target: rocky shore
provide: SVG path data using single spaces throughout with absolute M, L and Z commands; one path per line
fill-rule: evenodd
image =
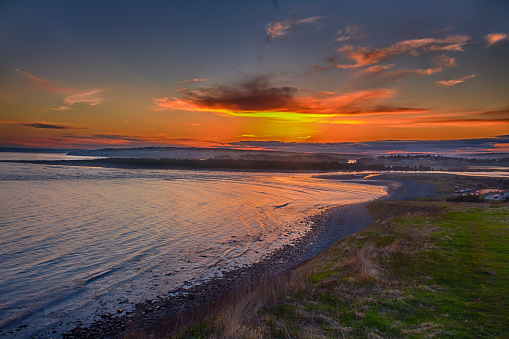
M 282 247 L 260 261 L 250 265 L 223 272 L 222 276 L 194 284 L 188 288 L 179 288 L 169 293 L 170 297 L 161 297 L 136 304 L 135 311 L 128 314 L 123 313 L 113 314 L 102 314 L 98 320 L 86 327 L 78 326 L 62 335 L 63 338 L 120 338 L 127 332 L 145 327 L 165 317 L 177 315 L 180 311 L 204 304 L 215 298 L 242 285 L 254 283 L 262 276 L 269 274 L 275 274 L 286 270 L 290 270 L 298 264 L 315 256 L 342 238 L 361 231 L 367 227 L 373 220 L 365 208 L 367 203 L 356 204 L 322 209 L 315 215 L 306 220 L 312 227 L 311 231 L 294 243 Z M 432 185 L 420 184 L 405 180 L 396 180 L 385 178 L 367 181 L 364 183 L 389 186 L 389 199 L 410 199 L 416 197 L 427 196 L 433 193 Z

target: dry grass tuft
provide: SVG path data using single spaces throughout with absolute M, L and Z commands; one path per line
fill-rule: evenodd
M 360 281 L 367 281 L 375 279 L 375 280 L 379 277 L 380 273 L 380 269 L 374 262 L 373 257 L 376 252 L 374 243 L 371 241 L 367 241 L 361 248 L 361 249 L 354 252 L 352 256 L 348 259 L 344 265 L 349 267 L 352 271 L 356 272 L 357 276 Z
M 291 280 L 288 271 L 275 276 L 264 276 L 257 284 L 240 288 L 225 297 L 224 299 L 217 307 L 213 321 L 214 325 L 223 329 L 221 336 L 223 338 L 239 338 L 244 337 L 253 338 L 257 338 L 259 334 L 243 325 L 245 321 L 255 315 L 261 307 L 272 304 L 279 299 L 282 292 L 289 288 Z
M 400 239 L 396 239 L 388 248 L 389 253 L 394 254 L 392 255 L 397 255 L 402 253 L 403 252 L 401 247 L 400 244 Z
M 414 335 L 418 334 L 421 335 L 425 334 L 427 338 L 428 337 L 433 337 L 437 335 L 438 334 L 442 333 L 442 329 L 445 327 L 441 324 L 436 324 L 427 322 L 419 325 L 409 330 L 403 330 L 404 335 Z

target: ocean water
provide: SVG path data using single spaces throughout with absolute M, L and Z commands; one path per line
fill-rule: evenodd
M 311 227 L 304 219 L 316 212 L 317 208 L 370 200 L 386 195 L 385 188 L 317 178 L 310 174 L 128 169 L 38 165 L 0 162 L 0 335 L 8 337 L 52 336 L 74 327 L 77 323 L 88 324 L 102 313 L 132 310 L 134 303 L 164 295 L 174 288 L 186 286 L 186 282 L 214 277 L 225 270 L 254 262 L 305 234 Z M 40 160 L 48 155 L 37 155 Z M 52 153 L 51 159 L 59 158 Z

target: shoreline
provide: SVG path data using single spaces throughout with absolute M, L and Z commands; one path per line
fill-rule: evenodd
M 164 318 L 206 303 L 218 298 L 225 293 L 241 286 L 253 284 L 263 275 L 280 273 L 284 271 L 290 271 L 302 263 L 314 257 L 342 238 L 361 231 L 374 221 L 366 208 L 369 201 L 361 203 L 335 206 L 318 209 L 316 214 L 304 220 L 313 224 L 311 230 L 292 244 L 283 246 L 257 262 L 237 268 L 223 272 L 222 276 L 205 280 L 199 280 L 192 286 L 188 288 L 181 287 L 168 292 L 171 297 L 159 297 L 136 304 L 135 310 L 130 314 L 102 314 L 99 319 L 84 327 L 78 326 L 60 335 L 64 338 L 120 338 L 130 330 L 144 328 Z M 384 176 L 379 176 L 375 180 L 361 180 L 365 184 L 388 186 L 388 196 L 379 199 L 389 199 L 394 200 L 411 199 L 419 190 L 417 186 L 424 186 L 428 185 L 407 180 L 388 178 Z M 342 178 L 338 175 L 335 179 L 356 182 L 355 178 Z M 433 190 L 430 184 L 431 188 L 423 190 L 427 194 Z
M 226 166 L 206 164 L 197 166 L 196 162 L 211 159 L 167 159 L 177 162 L 173 164 L 156 163 L 150 164 L 136 163 L 136 160 L 148 160 L 159 161 L 163 159 L 155 158 L 104 158 L 71 160 L 67 159 L 51 160 L 16 160 L 6 159 L 0 160 L 0 163 L 13 163 L 56 166 L 89 167 L 123 169 L 156 170 L 183 170 L 206 171 L 257 172 L 292 173 L 317 173 L 346 172 L 408 172 L 417 173 L 438 172 L 446 174 L 454 174 L 458 172 L 464 173 L 468 175 L 475 173 L 494 173 L 502 171 L 507 171 L 509 167 L 479 166 L 466 166 L 448 167 L 439 169 L 430 167 L 430 168 L 417 169 L 410 166 L 395 166 L 382 164 L 378 165 L 354 166 L 345 166 L 350 164 L 338 163 L 338 167 L 331 167 L 326 165 L 315 167 L 323 162 L 295 163 L 293 167 L 265 167 L 247 166 L 243 165 L 235 166 Z M 123 162 L 120 160 L 132 159 L 132 162 Z M 272 160 L 267 162 L 282 163 L 285 161 L 274 161 Z M 189 165 L 187 161 L 191 162 Z

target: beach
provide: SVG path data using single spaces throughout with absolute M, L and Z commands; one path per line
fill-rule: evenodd
M 135 312 L 112 314 L 102 314 L 100 318 L 89 326 L 83 327 L 79 326 L 64 334 L 63 338 L 119 338 L 127 332 L 146 327 L 164 318 L 168 319 L 182 311 L 197 307 L 218 298 L 223 294 L 243 286 L 256 283 L 262 276 L 273 275 L 292 269 L 322 252 L 340 239 L 364 230 L 374 220 L 366 209 L 367 202 L 361 203 L 321 209 L 305 222 L 312 224 L 311 231 L 294 243 L 284 246 L 258 262 L 235 269 L 223 272 L 222 276 L 199 282 L 188 288 L 178 288 L 169 293 L 170 297 L 159 297 L 136 304 Z M 360 180 L 365 184 L 380 185 L 388 187 L 388 196 L 384 199 L 402 200 L 425 197 L 433 194 L 433 186 L 406 180 L 390 178 L 386 176 L 379 176 L 371 180 L 364 180 L 360 177 L 343 177 L 339 175 L 333 179 L 344 180 Z

